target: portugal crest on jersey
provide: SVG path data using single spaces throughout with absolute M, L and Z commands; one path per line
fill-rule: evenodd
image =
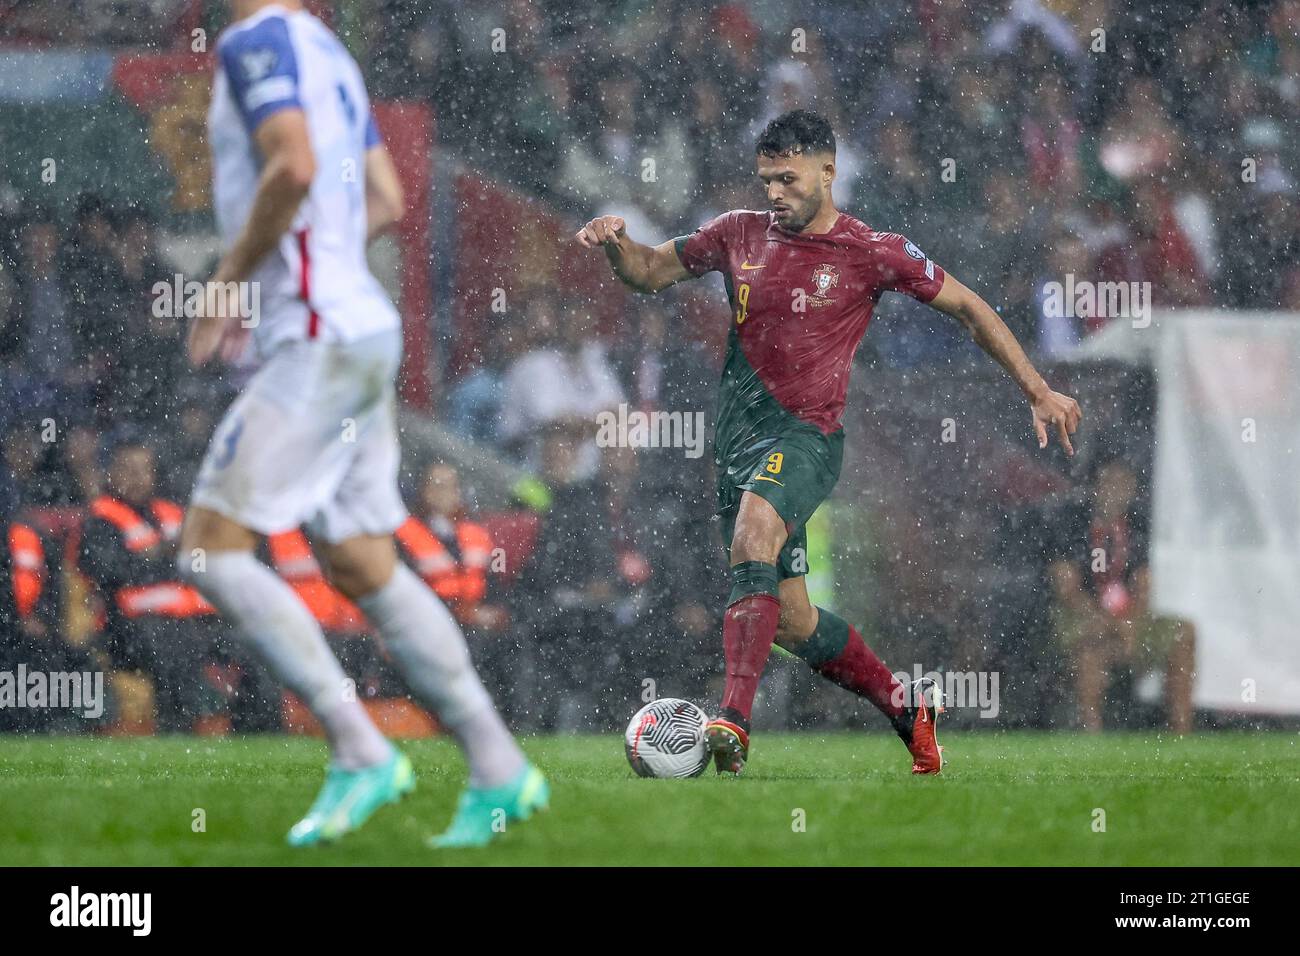
M 830 301 L 827 297 L 828 291 L 836 286 L 839 280 L 838 270 L 832 264 L 821 264 L 813 271 L 812 280 L 814 288 L 814 300 L 819 299 L 826 301 Z

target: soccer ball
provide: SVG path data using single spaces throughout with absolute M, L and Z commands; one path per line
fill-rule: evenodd
M 631 720 L 625 733 L 625 750 L 629 763 L 637 774 L 644 777 L 669 778 L 685 778 L 698 776 L 707 765 L 710 756 L 705 741 L 704 733 L 708 718 L 704 711 L 689 701 L 673 698 L 661 698 L 643 707 Z

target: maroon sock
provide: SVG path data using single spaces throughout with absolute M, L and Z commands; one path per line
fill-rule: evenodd
M 837 656 L 813 667 L 822 675 L 833 682 L 867 699 L 883 713 L 892 718 L 904 713 L 905 689 L 891 671 L 867 645 L 857 630 L 850 625 L 848 641 Z
M 726 686 L 721 707 L 737 711 L 747 721 L 750 717 L 756 691 L 775 638 L 779 619 L 780 601 L 775 597 L 764 592 L 741 598 L 727 608 L 724 618 L 723 634 L 726 663 Z

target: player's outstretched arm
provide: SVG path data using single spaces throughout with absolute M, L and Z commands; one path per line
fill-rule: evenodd
M 290 229 L 299 206 L 310 190 L 317 169 L 304 112 L 297 108 L 279 110 L 257 125 L 254 138 L 264 162 L 252 208 L 243 230 L 221 261 L 209 282 L 208 304 L 191 326 L 188 347 L 190 362 L 200 366 L 212 356 L 231 324 L 232 317 L 227 309 L 213 306 L 213 289 L 246 280 L 260 261 L 274 248 L 282 235 Z
M 1074 452 L 1069 436 L 1075 432 L 1081 419 L 1081 409 L 1073 398 L 1052 390 L 1034 367 L 1013 334 L 993 309 L 977 294 L 950 275 L 946 275 L 941 289 L 929 305 L 955 318 L 970 330 L 977 344 L 1004 367 L 1020 387 L 1030 402 L 1033 426 L 1041 449 L 1048 444 L 1048 426 L 1054 427 L 1062 445 L 1071 457 Z
M 603 247 L 615 274 L 623 283 L 638 292 L 655 293 L 679 281 L 695 276 L 682 265 L 672 241 L 652 247 L 635 242 L 626 235 L 626 224 L 621 216 L 603 216 L 589 221 L 575 236 L 576 241 L 585 248 Z
M 365 156 L 365 191 L 367 210 L 367 241 L 372 240 L 401 219 L 405 212 L 405 201 L 403 189 L 394 164 L 386 147 L 380 144 L 367 149 Z

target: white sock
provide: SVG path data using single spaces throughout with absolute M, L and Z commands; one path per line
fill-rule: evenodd
M 205 596 L 265 661 L 278 680 L 304 702 L 323 726 L 336 764 L 348 770 L 385 762 L 392 755 L 392 747 L 369 718 L 316 621 L 291 587 L 248 551 L 224 551 L 207 554 L 205 571 L 193 571 L 186 560 L 179 563 L 183 577 Z
M 473 667 L 462 632 L 449 611 L 432 590 L 405 565 L 399 562 L 389 582 L 377 591 L 355 601 L 374 627 L 378 630 L 390 654 L 418 699 L 432 710 L 457 739 L 469 765 L 471 786 L 494 787 L 511 780 L 525 765 L 525 757 L 501 719 Z

